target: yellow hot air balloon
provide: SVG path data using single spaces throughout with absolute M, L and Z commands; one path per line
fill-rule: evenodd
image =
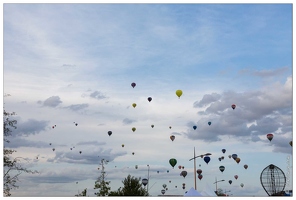
M 182 94 L 183 93 L 182 90 L 176 90 L 176 94 L 180 99 L 180 97 Z
M 137 104 L 135 103 L 134 103 L 131 105 L 135 108 Z

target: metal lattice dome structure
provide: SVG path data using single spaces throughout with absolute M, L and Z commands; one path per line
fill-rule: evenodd
M 283 192 L 286 185 L 286 178 L 284 172 L 278 167 L 272 164 L 270 164 L 270 165 L 263 169 L 263 170 L 261 173 L 260 178 L 261 184 L 264 189 L 269 196 L 281 196 L 282 191 Z

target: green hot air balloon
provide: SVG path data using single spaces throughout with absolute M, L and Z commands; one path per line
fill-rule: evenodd
M 176 90 L 176 94 L 180 99 L 180 97 L 182 94 L 183 93 L 182 90 Z
M 174 167 L 177 163 L 177 160 L 175 158 L 171 158 L 169 161 L 170 165 L 174 168 Z

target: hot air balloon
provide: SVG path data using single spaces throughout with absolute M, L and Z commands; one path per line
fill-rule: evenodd
M 245 185 L 242 183 L 239 185 L 242 187 Z
M 132 152 L 132 156 L 133 155 L 136 153 Z
M 175 138 L 175 136 L 173 135 L 171 135 L 170 138 L 173 142 Z
M 169 180 L 169 183 L 171 183 L 171 180 Z
M 174 187 L 177 188 L 177 186 Z
M 112 135 L 112 131 L 108 131 L 108 135 L 111 136 Z
M 72 148 L 69 149 L 72 150 Z
M 186 177 L 187 173 L 187 171 L 182 171 L 181 174 L 184 178 Z
M 289 142 L 290 146 L 292 146 L 292 141 Z
M 162 185 L 164 189 L 168 186 L 165 184 Z
M 220 162 L 222 160 L 220 156 L 218 159 Z
M 202 172 L 201 168 L 200 170 L 199 168 L 197 171 L 197 175 L 198 173 L 200 175 Z
M 238 175 L 235 175 L 234 178 L 237 179 L 238 177 Z
M 159 171 L 156 172 L 159 173 Z
M 226 149 L 222 149 L 222 152 L 225 153 L 226 151 Z
M 80 155 L 82 152 L 83 151 L 79 151 Z
M 52 143 L 49 143 L 50 146 Z
M 232 180 L 229 180 L 229 184 L 233 183 L 232 182 Z
M 131 86 L 134 88 L 136 85 L 137 84 L 133 82 L 132 84 L 131 82 Z
M 185 183 L 181 184 L 183 185 L 182 188 L 185 189 Z
M 132 131 L 135 132 L 136 128 L 134 127 L 133 126 Z
M 124 144 L 122 144 L 122 147 L 124 147 Z
M 184 166 L 182 166 L 182 169 L 184 169 Z
M 143 180 L 142 178 L 142 183 L 145 187 L 147 185 L 148 181 L 149 180 L 145 178 Z
M 209 156 L 205 156 L 204 159 L 204 161 L 208 164 L 210 160 L 210 157 Z
M 220 166 L 219 169 L 222 173 L 224 173 L 222 172 L 226 169 L 225 168 L 224 166 Z
M 135 169 L 138 169 L 138 165 L 135 165 Z
M 224 157 L 224 156 L 222 156 L 221 158 L 223 161 Z
M 131 105 L 135 108 L 137 105 L 138 104 L 134 103 Z
M 231 158 L 233 156 L 230 155 L 227 157 Z
M 51 149 L 54 151 L 55 151 L 55 148 Z
M 155 125 L 151 125 L 152 129 L 154 126 Z
M 245 164 L 244 167 L 246 170 L 248 167 L 248 165 Z
M 235 161 L 237 157 L 237 154 L 232 154 L 232 157 Z
M 193 129 L 196 130 L 197 126 L 196 127 L 194 124 Z
M 237 107 L 236 106 L 235 104 L 231 104 L 233 105 L 231 106 L 233 110 Z
M 178 167 L 180 170 L 182 166 L 180 165 Z
M 167 173 L 169 173 L 169 170 L 167 170 Z
M 169 161 L 170 165 L 174 168 L 174 167 L 177 163 L 177 160 L 175 158 L 171 158 Z
M 209 127 L 211 124 L 211 122 L 208 122 Z
M 148 101 L 151 102 L 152 98 L 153 97 L 148 97 Z
M 78 123 L 75 122 L 74 123 L 77 127 Z
M 162 188 L 161 192 L 164 196 L 165 193 L 165 190 L 163 189 Z
M 176 94 L 180 99 L 180 97 L 182 94 L 183 93 L 182 90 L 176 90 Z
M 267 134 L 267 137 L 270 142 L 273 138 L 273 134 Z
M 198 177 L 200 180 L 204 177 L 203 176 L 202 174 L 199 174 Z
M 239 164 L 239 163 L 241 159 L 237 157 L 235 161 Z
M 169 126 L 170 129 L 173 127 Z

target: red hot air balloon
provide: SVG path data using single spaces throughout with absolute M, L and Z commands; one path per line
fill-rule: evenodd
M 267 134 L 267 138 L 269 139 L 270 142 L 273 138 L 273 134 Z
M 233 110 L 237 107 L 236 106 L 235 104 L 231 104 L 233 105 L 231 106 Z
M 234 178 L 237 179 L 238 177 L 238 175 L 235 175 Z
M 198 174 L 198 178 L 201 180 L 203 177 L 204 176 L 200 174 L 199 176 Z
M 153 97 L 148 97 L 148 101 L 151 102 L 152 98 Z
M 132 84 L 131 82 L 131 86 L 134 88 L 136 85 L 137 84 L 133 82 Z

